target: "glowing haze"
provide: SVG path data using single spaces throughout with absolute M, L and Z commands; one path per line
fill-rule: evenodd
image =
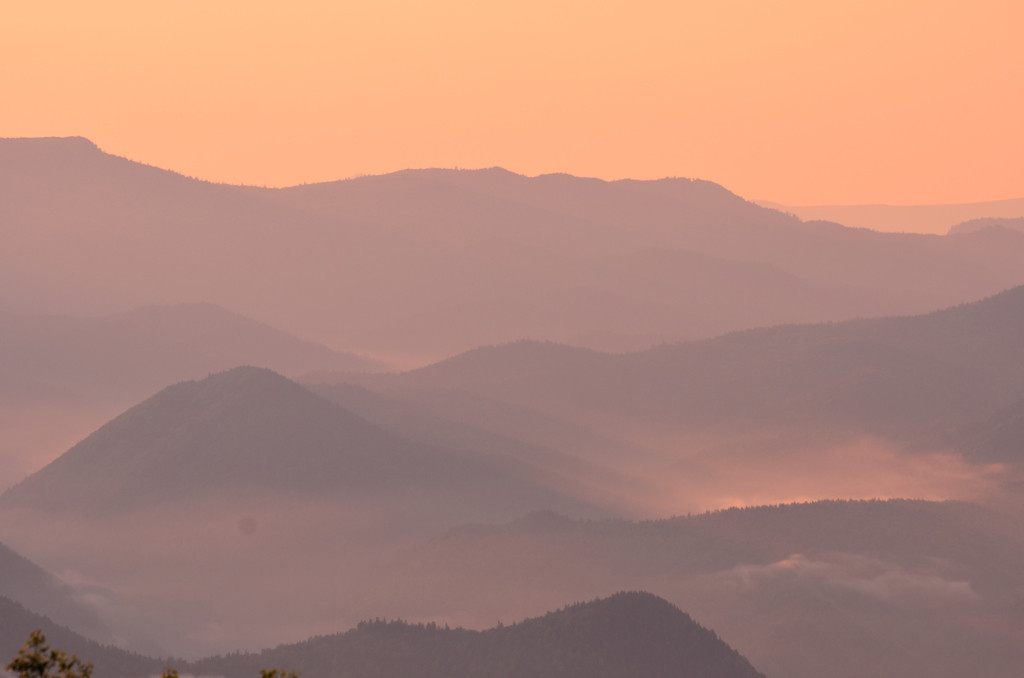
M 88 136 L 106 151 L 215 181 L 281 186 L 424 166 L 503 166 L 526 175 L 557 171 L 605 178 L 691 176 L 717 181 L 744 196 L 794 204 L 936 204 L 1018 198 L 1024 184 L 1024 87 L 1024 5 L 1017 0 L 939 1 L 646 2 L 391 0 L 358 3 L 177 0 L 172 2 L 42 2 L 9 4 L 0 28 L 0 78 L 4 99 L 0 136 Z

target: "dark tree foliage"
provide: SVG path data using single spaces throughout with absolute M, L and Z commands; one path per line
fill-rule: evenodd
M 66 652 L 87 658 L 96 668 L 96 675 L 102 678 L 139 678 L 158 675 L 163 664 L 158 660 L 92 641 L 64 627 L 54 623 L 48 618 L 34 613 L 8 598 L 0 596 L 0 657 L 11 657 L 23 646 L 25 637 L 35 629 L 40 630 L 50 643 Z
M 74 655 L 69 656 L 63 651 L 50 648 L 46 643 L 46 639 L 41 630 L 33 631 L 26 645 L 19 651 L 14 659 L 6 666 L 7 670 L 22 678 L 91 678 L 93 668 L 91 664 L 82 662 Z

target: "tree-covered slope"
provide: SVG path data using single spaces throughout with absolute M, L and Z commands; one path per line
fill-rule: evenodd
M 219 675 L 228 678 L 248 678 L 264 667 L 284 667 L 298 671 L 303 678 L 579 678 L 755 678 L 761 675 L 739 653 L 670 603 L 648 593 L 619 593 L 605 599 L 570 606 L 544 616 L 481 631 L 382 621 L 364 623 L 346 633 L 323 637 L 258 653 L 217 657 L 190 664 L 188 670 L 199 675 Z
M 53 622 L 48 618 L 35 613 L 4 596 L 0 596 L 0 664 L 5 666 L 24 645 L 33 630 L 42 630 L 50 646 L 78 656 L 83 661 L 92 662 L 97 678 L 141 678 L 160 674 L 164 664 L 159 660 L 128 652 L 112 646 L 97 643 Z

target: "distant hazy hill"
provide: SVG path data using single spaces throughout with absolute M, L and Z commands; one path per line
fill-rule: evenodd
M 339 353 L 210 304 L 183 304 L 168 306 L 150 306 L 119 314 L 99 317 L 29 315 L 0 311 L 0 490 L 5 489 L 53 459 L 115 415 L 170 384 L 242 365 L 267 367 L 292 376 L 313 370 L 376 371 L 385 366 L 352 354 Z
M 632 515 L 637 511 L 632 498 L 649 492 L 648 484 L 610 468 L 635 460 L 636 451 L 614 441 L 604 440 L 591 432 L 532 412 L 477 398 L 466 399 L 431 393 L 421 400 L 414 397 L 393 398 L 350 384 L 309 384 L 307 388 L 368 420 L 404 438 L 433 446 L 474 452 L 483 456 L 496 455 L 512 458 L 548 472 L 550 479 L 560 478 L 555 486 L 568 494 L 609 509 L 617 514 Z
M 1020 231 L 1024 231 L 1024 217 L 1017 218 L 984 218 L 974 219 L 962 222 L 951 227 L 949 231 L 949 235 L 959 235 L 973 233 L 986 228 L 998 227 Z
M 613 350 L 641 349 L 663 341 L 702 337 L 763 325 L 925 311 L 985 296 L 1024 282 L 1024 234 L 1010 231 L 949 237 L 888 234 L 808 222 L 752 204 L 710 182 L 682 179 L 607 182 L 556 174 L 530 178 L 502 170 L 418 170 L 280 190 L 210 184 L 105 154 L 85 139 L 0 139 L 0 306 L 31 312 L 82 313 L 131 308 L 146 304 L 208 301 L 332 346 L 425 362 L 485 344 L 522 339 L 546 339 Z
M 162 671 L 164 664 L 159 660 L 146 657 L 95 642 L 53 622 L 49 618 L 30 611 L 6 597 L 0 595 L 0 664 L 5 666 L 25 644 L 33 630 L 42 630 L 50 647 L 62 650 L 94 665 L 96 675 L 111 678 L 140 678 L 157 675 Z
M 523 463 L 494 456 L 486 457 L 410 442 L 387 432 L 267 369 L 238 368 L 203 379 L 171 386 L 116 418 L 41 470 L 0 496 L 0 506 L 34 508 L 46 511 L 116 511 L 163 503 L 179 503 L 231 492 L 263 492 L 309 498 L 351 495 L 385 502 L 392 492 L 398 505 L 411 500 L 419 511 L 508 517 L 537 506 L 552 505 L 578 508 L 582 505 L 534 482 L 532 476 L 542 476 Z
M 1024 401 L 1018 401 L 987 419 L 969 424 L 953 432 L 942 442 L 959 451 L 972 460 L 985 462 L 1024 463 Z
M 1024 660 L 1024 539 L 1013 519 L 968 503 L 895 500 L 862 502 L 822 502 L 736 509 L 655 521 L 572 521 L 553 514 L 536 514 L 503 526 L 465 526 L 414 550 L 388 568 L 378 571 L 361 608 L 364 614 L 471 619 L 482 622 L 527 616 L 548 608 L 558 596 L 583 599 L 622 589 L 644 589 L 667 598 L 716 630 L 767 674 L 803 678 L 942 676 L 950 678 L 972 673 L 1011 678 Z
M 805 220 L 826 220 L 854 228 L 862 228 L 888 232 L 922 233 L 943 234 L 956 224 L 981 218 L 1015 218 L 1024 215 L 1024 198 L 963 204 L 898 206 L 892 205 L 787 206 L 767 201 L 755 201 L 760 205 L 795 215 Z
M 110 640 L 110 631 L 102 623 L 93 609 L 81 601 L 75 591 L 52 575 L 4 545 L 0 543 L 0 594 L 38 611 L 54 620 L 96 640 Z
M 383 368 L 379 363 L 350 354 L 338 353 L 315 343 L 302 341 L 289 334 L 209 304 L 186 304 L 173 306 L 152 306 L 121 314 L 93 318 L 0 314 L 0 403 L 21 405 L 81 398 L 134 402 L 178 381 L 197 378 L 242 365 L 256 365 L 287 374 L 300 374 L 314 370 L 373 371 Z
M 525 342 L 478 349 L 433 365 L 399 375 L 355 376 L 350 380 L 387 393 L 429 389 L 436 392 L 455 389 L 534 408 L 606 428 L 620 424 L 648 430 L 724 430 L 738 426 L 850 426 L 877 433 L 916 431 L 925 426 L 951 427 L 960 422 L 987 416 L 1024 396 L 1024 286 L 987 299 L 922 316 L 848 321 L 844 323 L 782 326 L 730 334 L 711 340 L 668 345 L 633 354 L 613 355 L 547 343 Z
M 618 593 L 608 598 L 575 605 L 509 626 L 480 631 L 378 621 L 361 624 L 347 633 L 315 638 L 303 643 L 283 646 L 257 654 L 232 655 L 196 662 L 187 668 L 198 675 L 220 675 L 229 678 L 249 678 L 266 666 L 282 666 L 295 669 L 305 678 L 400 676 L 411 678 L 620 678 L 628 676 L 659 678 L 755 678 L 762 675 L 749 662 L 715 635 L 669 603 L 648 593 Z

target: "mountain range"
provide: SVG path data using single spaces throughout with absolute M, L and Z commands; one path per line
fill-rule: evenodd
M 955 225 L 950 229 L 950 234 L 964 234 L 973 233 L 988 228 L 1004 228 L 1019 231 L 1024 231 L 1024 217 L 1010 218 L 1004 218 L 989 217 L 985 218 L 972 219 Z
M 0 139 L 0 489 L 0 599 L 0 649 L 36 625 L 124 678 L 155 673 L 156 660 L 89 643 L 113 641 L 155 657 L 178 653 L 182 672 L 240 678 L 265 668 L 299 669 L 303 675 L 759 675 L 743 657 L 770 675 L 797 678 L 1016 676 L 1024 660 L 1024 545 L 1018 526 L 1024 505 L 1024 230 L 1015 218 L 961 222 L 944 236 L 885 233 L 800 218 L 751 203 L 712 182 L 684 179 L 602 181 L 559 174 L 525 177 L 503 170 L 417 170 L 281 189 L 208 183 L 106 154 L 85 139 Z
M 985 299 L 920 316 L 895 317 L 806 325 L 788 325 L 737 332 L 708 340 L 665 345 L 637 353 L 611 354 L 550 343 L 522 342 L 480 348 L 430 366 L 395 375 L 339 375 L 334 381 L 353 383 L 388 394 L 458 391 L 536 409 L 609 433 L 653 431 L 723 431 L 792 426 L 836 429 L 849 428 L 880 435 L 907 435 L 946 429 L 989 416 L 1024 397 L 1024 286 Z M 324 374 L 311 380 L 330 382 Z
M 170 383 L 197 378 L 242 365 L 256 365 L 294 376 L 317 370 L 372 372 L 387 368 L 380 363 L 351 354 L 340 353 L 209 304 L 185 304 L 173 306 L 151 306 L 109 316 L 95 317 L 48 316 L 0 313 L 0 405 L 17 406 L 85 399 L 137 403 Z
M 169 306 L 149 306 L 122 313 L 98 317 L 61 316 L 0 312 L 0 488 L 8 487 L 50 461 L 117 414 L 168 385 L 243 365 L 267 367 L 293 376 L 315 370 L 372 371 L 387 369 L 383 364 L 353 354 L 339 353 L 210 304 L 184 304 Z
M 820 206 L 789 206 L 767 201 L 756 201 L 759 205 L 792 214 L 806 221 L 822 220 L 840 223 L 853 228 L 862 228 L 887 232 L 926 233 L 938 234 L 957 231 L 964 222 L 977 222 L 991 220 L 1019 219 L 1024 213 L 1024 198 L 973 203 L 934 205 L 842 205 Z
M 333 347 L 419 365 L 485 344 L 524 339 L 542 339 L 612 350 L 627 350 L 758 326 L 923 312 L 987 296 L 1024 282 L 1024 234 L 1003 228 L 943 236 L 881 233 L 807 221 L 755 205 L 710 182 L 685 179 L 608 182 L 562 175 L 523 177 L 504 170 L 410 170 L 382 176 L 279 189 L 211 184 L 105 154 L 85 139 L 0 139 L 0 222 L 6 246 L 0 256 L 0 306 L 28 312 L 96 314 L 156 304 L 207 301 Z

